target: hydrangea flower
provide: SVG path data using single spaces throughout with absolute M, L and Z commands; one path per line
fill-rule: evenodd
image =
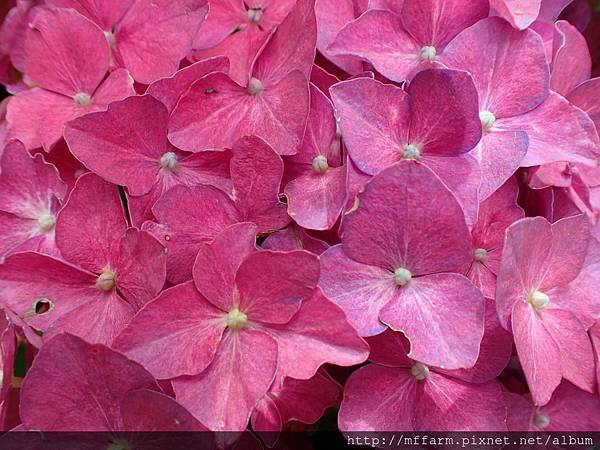
M 594 387 L 594 357 L 592 347 L 584 325 L 579 318 L 589 299 L 563 295 L 563 291 L 569 283 L 576 280 L 584 265 L 588 249 L 589 237 L 589 225 L 585 216 L 580 215 L 562 219 L 552 224 L 540 217 L 520 219 L 508 228 L 498 280 L 496 295 L 497 307 L 501 323 L 507 329 L 512 329 L 517 350 L 535 405 L 544 405 L 550 401 L 552 394 L 564 377 L 582 389 L 592 392 Z M 579 288 L 575 281 L 574 288 Z
M 10 255 L 0 267 L 0 301 L 35 329 L 43 331 L 46 337 L 65 331 L 84 337 L 88 342 L 110 343 L 141 306 L 153 298 L 164 287 L 166 253 L 161 244 L 147 232 L 132 228 L 128 228 L 117 187 L 109 184 L 92 174 L 86 174 L 79 179 L 66 204 L 59 213 L 56 224 L 56 244 L 64 260 L 34 252 L 23 252 Z
M 484 299 L 480 291 L 463 275 L 459 274 L 460 268 L 472 259 L 471 238 L 460 206 L 453 195 L 427 166 L 404 161 L 385 170 L 371 180 L 358 196 L 358 208 L 346 215 L 340 232 L 342 244 L 332 247 L 321 256 L 321 275 L 320 284 L 326 295 L 343 308 L 350 321 L 363 337 L 381 333 L 389 327 L 403 332 L 411 342 L 410 357 L 424 363 L 450 369 L 472 367 L 476 362 L 484 329 Z
M 212 241 L 201 245 L 194 266 L 194 281 L 178 285 L 165 291 L 138 313 L 115 342 L 115 347 L 143 365 L 158 378 L 172 378 L 176 398 L 212 430 L 243 430 L 247 424 L 253 409 L 268 391 L 272 383 L 288 376 L 298 379 L 310 379 L 324 362 L 342 365 L 358 364 L 367 358 L 368 347 L 346 320 L 342 311 L 315 288 L 319 277 L 318 257 L 304 251 L 278 252 L 257 250 L 255 246 L 256 225 L 245 222 L 228 227 Z M 318 318 L 324 316 L 329 319 L 326 323 Z M 299 347 L 303 349 L 301 359 L 298 352 Z
M 172 114 L 169 127 L 169 141 L 182 150 L 197 151 L 218 147 L 229 147 L 242 136 L 255 135 L 263 139 L 281 155 L 291 155 L 297 152 L 303 137 L 309 110 L 308 78 L 314 57 L 316 37 L 316 27 L 314 11 L 314 0 L 299 0 L 254 61 L 251 70 L 245 75 L 241 85 L 225 73 L 209 74 L 192 85 L 188 92 L 179 102 Z
M 31 26 L 27 31 L 26 48 L 26 72 L 37 87 L 21 92 L 12 98 L 7 107 L 7 121 L 9 125 L 9 134 L 23 142 L 29 150 L 42 146 L 48 152 L 62 136 L 63 127 L 66 122 L 89 112 L 105 109 L 110 102 L 134 95 L 133 82 L 126 70 L 116 70 L 106 77 L 110 60 L 109 46 L 101 31 L 91 22 L 72 9 L 50 9 L 46 8 L 36 13 Z
M 489 9 L 488 0 L 447 0 L 442 3 L 436 0 L 404 0 L 399 15 L 385 9 L 370 9 L 356 20 L 349 23 L 342 29 L 328 50 L 333 56 L 349 55 L 368 60 L 378 72 L 391 80 L 399 82 L 411 79 L 418 71 L 432 66 L 448 44 L 459 32 L 487 16 Z
M 387 331 L 383 334 L 367 339 L 371 348 L 370 361 L 375 362 L 359 369 L 351 375 L 346 384 L 344 397 L 339 414 L 339 426 L 342 431 L 462 431 L 506 431 L 506 407 L 500 383 L 493 379 L 478 383 L 472 383 L 453 371 L 440 372 L 407 356 L 409 344 L 400 333 Z
M 59 252 L 55 242 L 55 234 L 56 216 L 67 194 L 67 187 L 61 180 L 55 167 L 45 162 L 43 156 L 39 154 L 31 156 L 19 141 L 11 141 L 4 149 L 0 158 L 0 228 L 1 232 L 0 243 L 0 258 L 16 252 L 30 250 L 57 256 Z
M 70 334 L 59 334 L 45 344 L 36 358 L 23 383 L 21 397 L 21 416 L 25 430 L 58 431 L 101 431 L 108 432 L 131 431 L 201 431 L 207 429 L 172 398 L 162 393 L 155 379 L 142 366 L 101 344 L 91 344 Z M 64 382 L 64 371 L 69 371 L 70 383 Z M 124 435 L 119 441 L 117 433 L 113 446 L 123 441 Z
M 62 8 L 72 8 L 85 16 L 99 27 L 110 47 L 112 66 L 126 68 L 137 82 L 148 84 L 162 77 L 170 76 L 178 69 L 180 61 L 191 51 L 193 39 L 208 11 L 208 0 L 111 0 L 100 2 L 89 0 L 48 0 L 49 4 Z
M 469 73 L 444 69 L 424 71 L 418 74 L 410 84 L 406 92 L 398 87 L 367 78 L 357 78 L 337 84 L 331 88 L 333 101 L 340 118 L 341 131 L 350 156 L 360 171 L 373 175 L 392 164 L 404 160 L 428 166 L 455 192 L 467 214 L 467 220 L 471 224 L 475 221 L 479 181 L 479 167 L 475 159 L 467 153 L 475 147 L 481 138 L 482 131 L 478 113 L 477 92 Z

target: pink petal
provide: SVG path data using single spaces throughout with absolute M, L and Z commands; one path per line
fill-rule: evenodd
M 109 49 L 108 44 L 100 29 L 94 24 L 73 10 L 67 9 L 49 9 L 41 9 L 36 15 L 28 32 L 26 44 L 27 52 L 27 74 L 35 83 L 43 88 L 71 97 L 79 93 L 84 93 L 91 96 L 106 74 L 109 64 Z
M 549 22 L 553 22 L 557 19 L 560 14 L 573 0 L 543 0 L 539 16 L 539 19 Z
M 121 401 L 128 391 L 135 389 L 160 390 L 154 378 L 138 364 L 102 345 L 92 345 L 72 335 L 62 334 L 46 343 L 28 372 L 23 384 L 21 395 L 21 417 L 26 428 L 48 431 L 116 431 L 123 428 L 123 418 L 119 410 Z M 64 373 L 68 373 L 70 382 L 65 384 Z
M 319 278 L 319 264 L 317 256 L 304 250 L 299 250 L 288 252 L 277 252 L 266 250 L 250 254 L 240 265 L 235 278 L 237 288 L 239 292 L 239 309 L 248 315 L 249 320 L 263 322 L 270 324 L 287 324 L 300 308 L 302 302 L 311 297 Z
M 182 97 L 193 83 L 206 75 L 215 72 L 223 72 L 227 73 L 229 68 L 229 60 L 224 57 L 216 57 L 197 62 L 178 71 L 170 77 L 160 79 L 151 84 L 145 92 L 149 94 L 163 103 L 170 113 L 172 112 L 180 98 Z
M 283 422 L 274 399 L 267 395 L 265 395 L 257 404 L 254 409 L 251 416 L 252 429 L 259 434 L 264 442 L 270 447 L 275 445 L 279 437 L 277 433 L 281 431 L 283 426 Z
M 129 303 L 138 309 L 151 300 L 161 291 L 165 283 L 166 275 L 166 249 L 152 235 L 145 231 L 141 231 L 136 228 L 129 228 L 125 233 L 120 242 L 118 256 L 114 262 L 114 266 L 117 276 L 117 285 L 119 290 Z
M 237 84 L 226 75 L 222 73 L 211 74 L 196 82 L 179 102 L 172 115 L 169 127 L 169 140 L 179 148 L 192 151 L 201 151 L 209 148 L 222 147 L 230 147 L 242 136 L 255 135 L 264 139 L 281 155 L 295 154 L 303 136 L 309 108 L 308 84 L 304 75 L 297 71 L 293 71 L 275 84 L 264 86 L 264 90 L 255 96 L 249 94 L 245 88 Z M 229 123 L 228 127 L 221 126 L 224 122 Z
M 420 49 L 424 44 L 420 45 L 404 28 L 400 17 L 388 11 L 376 10 L 369 10 L 357 19 L 349 23 L 341 29 L 336 38 L 327 50 L 329 54 L 336 57 L 350 55 L 370 62 L 376 70 L 389 79 L 398 82 L 408 79 L 410 75 L 416 71 L 419 66 L 426 67 L 430 64 L 420 63 L 419 59 Z
M 192 41 L 202 21 L 206 15 L 208 8 L 206 0 L 146 0 L 139 2 L 134 2 L 118 25 L 114 38 L 116 43 L 115 50 L 118 54 L 118 58 L 131 73 L 134 79 L 140 83 L 149 84 L 160 78 L 169 76 L 176 72 L 182 59 L 191 51 Z
M 56 242 L 64 258 L 69 261 L 91 272 L 99 274 L 106 267 L 114 264 L 118 250 L 120 239 L 126 228 L 126 220 L 117 185 L 110 184 L 93 174 L 86 174 L 79 178 L 67 202 L 59 214 L 56 226 Z M 98 205 L 102 205 L 102 210 L 98 211 Z
M 600 77 L 585 81 L 568 94 L 567 98 L 571 103 L 585 111 L 593 122 L 598 130 L 600 130 Z
M 309 299 L 303 301 L 302 305 L 298 312 L 289 323 L 278 325 L 266 325 L 263 330 L 276 339 L 278 346 L 278 379 L 289 377 L 306 380 L 314 376 L 321 365 L 329 363 L 341 366 L 350 366 L 362 363 L 367 359 L 369 351 L 367 343 L 361 338 L 347 320 L 342 309 L 327 299 L 318 288 Z M 328 322 L 320 321 L 318 317 L 328 317 Z
M 590 329 L 590 335 L 592 343 L 595 353 L 597 362 L 600 358 L 600 320 Z M 600 365 L 596 363 L 596 375 L 597 385 L 600 385 Z
M 168 119 L 168 111 L 159 101 L 150 96 L 135 96 L 110 104 L 107 111 L 87 115 L 68 123 L 65 129 L 65 138 L 73 154 L 87 167 L 109 182 L 126 186 L 132 195 L 141 195 L 147 193 L 154 185 L 161 169 L 161 158 L 168 148 L 166 135 Z
M 358 195 L 360 202 L 358 209 L 348 214 L 343 223 L 341 234 L 344 250 L 347 255 L 359 262 L 384 268 L 392 272 L 402 266 L 416 275 L 456 270 L 471 258 L 469 252 L 471 238 L 465 223 L 462 209 L 453 196 L 429 168 L 407 161 L 388 168 L 373 179 L 366 187 L 364 192 Z M 428 223 L 426 230 L 421 224 Z M 397 207 L 399 200 L 403 208 Z
M 447 369 L 470 368 L 476 363 L 484 330 L 484 299 L 480 292 L 466 277 L 456 274 L 434 274 L 412 279 L 406 286 L 402 286 L 394 298 L 381 309 L 380 320 L 395 330 L 402 331 L 411 342 L 411 351 L 409 357 L 421 362 Z
M 317 26 L 315 14 L 315 0 L 297 0 L 295 5 L 278 27 L 257 59 L 252 71 L 253 76 L 259 79 L 266 84 L 273 84 L 282 80 L 293 71 L 299 71 L 307 78 L 309 77 L 314 59 L 317 39 Z
M 407 356 L 410 350 L 410 343 L 403 333 L 388 328 L 386 331 L 378 335 L 370 337 L 366 339 L 371 349 L 369 357 L 369 361 L 376 363 L 378 365 L 389 367 L 395 367 L 410 368 L 415 362 Z
M 253 222 L 257 224 L 259 233 L 284 228 L 290 220 L 287 214 L 286 207 L 278 198 L 283 172 L 283 161 L 266 142 L 255 136 L 249 136 L 242 138 L 233 145 L 233 156 L 230 166 L 234 195 L 234 200 L 242 221 Z
M 320 256 L 321 274 L 319 284 L 326 296 L 343 309 L 349 321 L 361 336 L 371 336 L 383 332 L 387 327 L 379 321 L 379 312 L 383 306 L 393 299 L 396 294 L 396 286 L 394 282 L 392 273 L 384 269 L 359 263 L 345 255 L 340 244 L 331 248 Z
M 468 71 L 472 76 L 479 93 L 479 111 L 491 111 L 497 118 L 510 117 L 526 113 L 541 104 L 549 94 L 549 70 L 542 41 L 538 35 L 532 30 L 518 31 L 499 18 L 490 18 L 481 21 L 464 31 L 450 43 L 441 57 L 441 61 L 449 67 Z M 480 38 L 486 36 L 485 40 Z
M 206 369 L 214 358 L 221 341 L 221 337 L 225 328 L 224 313 L 213 306 L 195 289 L 191 281 L 166 290 L 141 310 L 121 333 L 113 343 L 113 347 L 144 366 L 157 378 L 165 379 L 185 375 L 195 375 Z
M 245 259 L 256 251 L 256 236 L 257 228 L 255 224 L 244 222 L 227 227 L 210 242 L 203 243 L 200 247 L 194 263 L 193 272 L 194 283 L 199 292 L 211 303 L 223 311 L 228 311 L 234 307 L 236 289 L 235 284 L 235 276 L 240 266 Z
M 527 154 L 520 165 L 526 167 L 558 161 L 580 162 L 590 164 L 598 158 L 599 139 L 594 124 L 584 112 L 570 104 L 567 100 L 555 93 L 551 93 L 549 97 L 539 106 L 530 112 L 517 117 L 496 120 L 496 125 L 499 130 L 518 130 L 527 132 L 529 136 L 529 145 Z
M 262 332 L 248 329 L 240 331 L 230 331 L 224 335 L 214 360 L 204 372 L 193 377 L 183 377 L 172 380 L 177 400 L 184 406 L 199 420 L 212 430 L 242 431 L 246 428 L 253 408 L 266 393 L 273 380 L 277 364 L 277 344 L 275 340 Z
M 166 395 L 152 390 L 144 389 L 131 391 L 126 394 L 121 402 L 121 411 L 123 418 L 123 429 L 129 431 L 149 432 L 164 431 L 174 432 L 207 431 L 207 429 L 199 422 L 184 408 L 173 399 Z
M 591 391 L 593 384 L 593 356 L 590 342 L 581 323 L 570 312 L 552 308 L 538 313 L 524 301 L 515 303 L 513 310 L 512 325 L 517 352 L 533 398 L 536 405 L 543 405 L 549 402 L 554 391 L 564 377 Z
M 106 79 L 102 83 L 95 92 L 92 98 L 92 106 L 95 106 L 95 110 L 104 110 L 111 102 L 121 100 L 131 96 L 136 95 L 133 79 L 127 70 L 123 69 L 116 69 L 110 73 Z
M 351 157 L 360 170 L 372 175 L 400 160 L 402 148 L 408 141 L 408 131 L 410 123 L 410 99 L 404 91 L 396 86 L 384 84 L 378 81 L 365 78 L 359 78 L 339 83 L 332 87 L 330 92 L 337 112 L 340 118 L 340 125 L 345 144 Z
M 592 61 L 585 38 L 576 28 L 566 21 L 562 20 L 555 23 L 555 35 L 553 49 L 552 73 L 550 82 L 551 89 L 561 95 L 566 96 L 576 87 L 582 82 L 590 78 L 592 66 Z
M 74 9 L 81 14 L 85 16 L 95 23 L 102 29 L 109 32 L 113 26 L 118 23 L 127 12 L 135 0 L 104 0 L 100 2 L 92 0 L 47 0 L 47 3 L 60 8 L 70 8 Z
M 539 13 L 542 0 L 490 0 L 490 5 L 493 9 L 494 13 L 508 21 L 511 25 L 519 30 L 523 30 L 529 27 L 537 18 Z
M 195 256 L 201 243 L 209 241 L 225 228 L 230 225 L 238 222 L 238 214 L 233 203 L 226 194 L 211 186 L 198 186 L 192 187 L 176 186 L 165 193 L 155 204 L 152 209 L 153 213 L 160 225 L 144 227 L 167 246 L 167 279 L 172 283 L 182 282 L 191 279 L 192 268 Z
M 326 242 L 311 236 L 303 229 L 294 224 L 282 230 L 269 235 L 265 240 L 261 247 L 266 250 L 287 251 L 304 249 L 316 254 L 320 255 L 330 247 Z
M 478 113 L 477 92 L 470 75 L 466 72 L 442 69 L 424 71 L 417 74 L 410 84 L 407 91 L 411 97 L 412 117 L 407 144 L 421 144 L 424 153 L 437 155 L 454 156 L 468 151 L 475 147 L 481 137 L 481 124 Z

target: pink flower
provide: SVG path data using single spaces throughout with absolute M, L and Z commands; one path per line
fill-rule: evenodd
M 138 313 L 115 342 L 115 347 L 141 363 L 158 378 L 172 378 L 176 398 L 212 430 L 244 430 L 252 410 L 268 391 L 274 380 L 276 384 L 285 376 L 301 379 L 310 379 L 324 362 L 352 366 L 365 360 L 368 352 L 366 344 L 346 321 L 343 312 L 316 289 L 319 273 L 318 257 L 304 251 L 281 252 L 257 251 L 255 244 L 256 225 L 240 223 L 226 229 L 211 242 L 201 245 L 194 267 L 194 281 L 179 285 L 165 291 Z
M 391 80 L 398 82 L 411 79 L 418 71 L 431 67 L 448 44 L 461 31 L 487 16 L 489 8 L 488 0 L 447 0 L 442 3 L 437 0 L 404 0 L 399 15 L 387 9 L 370 9 L 356 20 L 349 23 L 342 29 L 327 51 L 334 56 L 349 55 L 368 60 L 383 75 Z
M 126 68 L 138 83 L 149 84 L 158 79 L 172 75 L 179 67 L 180 61 L 190 52 L 193 40 L 208 10 L 207 0 L 109 0 L 98 2 L 91 0 L 48 0 L 48 3 L 61 8 L 73 8 L 96 24 L 103 33 L 107 42 L 110 46 L 112 66 Z
M 101 31 L 91 22 L 74 10 L 46 8 L 37 12 L 27 33 L 26 48 L 26 72 L 37 87 L 19 93 L 10 100 L 7 109 L 7 119 L 10 135 L 22 141 L 29 150 L 42 146 L 47 153 L 62 136 L 63 126 L 67 121 L 93 111 L 102 110 L 112 101 L 121 99 L 134 94 L 133 81 L 125 70 L 117 70 L 105 78 L 109 67 L 109 46 Z
M 66 204 L 59 213 L 56 224 L 56 244 L 64 260 L 34 252 L 17 253 L 8 257 L 0 267 L 0 300 L 33 328 L 43 331 L 46 339 L 59 332 L 66 331 L 84 337 L 90 342 L 109 343 L 120 331 L 142 305 L 153 298 L 163 287 L 165 280 L 165 250 L 149 233 L 128 227 L 117 187 L 109 184 L 92 174 L 86 174 L 79 179 Z
M 549 402 L 552 394 L 564 377 L 582 389 L 592 392 L 594 384 L 594 356 L 585 325 L 580 319 L 588 320 L 586 312 L 594 309 L 588 296 L 574 294 L 581 289 L 586 289 L 593 279 L 578 280 L 586 259 L 590 238 L 588 221 L 583 215 L 563 219 L 551 224 L 541 217 L 520 219 L 507 229 L 496 294 L 497 308 L 501 324 L 507 329 L 512 329 L 517 350 L 535 405 L 543 405 Z
M 60 334 L 46 343 L 36 358 L 23 383 L 21 397 L 21 416 L 25 430 L 58 431 L 102 431 L 107 432 L 130 431 L 201 431 L 207 429 L 174 400 L 163 393 L 153 377 L 141 366 L 119 353 L 99 344 L 91 344 L 73 335 Z M 65 384 L 64 371 L 69 372 L 69 382 Z
M 0 258 L 16 252 L 31 250 L 56 256 L 60 254 L 55 242 L 55 227 L 57 214 L 67 194 L 67 187 L 61 180 L 56 169 L 53 165 L 46 163 L 42 155 L 38 154 L 33 157 L 29 154 L 21 143 L 17 141 L 11 141 L 4 149 L 0 159 Z
M 367 339 L 372 350 L 369 359 L 375 363 L 366 365 L 352 374 L 347 382 L 338 420 L 341 431 L 462 431 L 506 431 L 506 405 L 499 382 L 493 379 L 474 384 L 462 374 L 451 371 L 439 371 L 407 356 L 409 344 L 399 332 L 387 331 L 381 335 Z
M 453 195 L 427 166 L 408 161 L 404 161 L 385 170 L 373 178 L 358 196 L 358 208 L 348 213 L 343 222 L 341 232 L 342 245 L 332 247 L 321 256 L 321 275 L 320 284 L 326 295 L 343 308 L 349 320 L 363 336 L 377 335 L 387 329 L 402 330 L 411 342 L 411 357 L 424 363 L 450 369 L 472 367 L 476 362 L 484 329 L 484 299 L 480 291 L 464 276 L 458 273 L 463 265 L 472 260 L 471 239 L 462 210 Z

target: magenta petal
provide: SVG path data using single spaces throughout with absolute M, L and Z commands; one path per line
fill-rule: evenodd
M 408 143 L 408 131 L 410 123 L 410 100 L 407 94 L 401 89 L 392 85 L 387 85 L 375 80 L 364 78 L 360 78 L 333 85 L 330 92 L 336 109 L 340 118 L 340 125 L 345 144 L 352 159 L 360 170 L 372 175 L 400 160 L 403 146 Z
M 205 371 L 193 377 L 180 377 L 172 381 L 177 400 L 211 430 L 224 431 L 241 431 L 245 429 L 252 413 L 252 409 L 267 392 L 274 378 L 277 365 L 277 343 L 272 337 L 255 330 L 248 329 L 239 331 L 230 331 L 225 334 L 213 361 Z
M 136 0 L 104 0 L 100 2 L 93 0 L 47 0 L 47 3 L 60 8 L 70 8 L 74 9 L 91 20 L 104 30 L 110 30 L 112 26 L 119 22 L 134 2 Z
M 110 104 L 107 111 L 88 115 L 67 123 L 65 130 L 65 138 L 73 155 L 88 168 L 109 182 L 126 186 L 132 195 L 141 195 L 147 193 L 155 183 L 161 169 L 161 158 L 168 148 L 166 135 L 168 118 L 168 111 L 159 101 L 150 96 L 135 96 Z
M 321 269 L 319 284 L 326 296 L 343 309 L 350 323 L 354 326 L 361 336 L 371 336 L 383 332 L 386 328 L 385 324 L 379 321 L 379 312 L 383 306 L 394 298 L 397 289 L 393 279 L 393 273 L 384 269 L 359 263 L 346 256 L 341 245 L 337 245 L 324 252 L 320 257 Z
M 589 332 L 594 349 L 596 360 L 597 362 L 600 358 L 600 321 L 598 321 L 590 330 Z M 600 365 L 596 363 L 596 375 L 597 385 L 600 386 Z
M 592 391 L 594 371 L 592 347 L 588 337 L 581 323 L 570 312 L 552 308 L 548 309 L 539 314 L 525 302 L 517 302 L 513 308 L 512 325 L 517 352 L 533 398 L 536 405 L 543 405 L 549 402 L 551 397 L 563 376 Z
M 567 98 L 571 103 L 585 111 L 596 126 L 597 130 L 600 130 L 600 77 L 585 81 L 568 94 Z
M 369 10 L 357 19 L 347 24 L 339 33 L 328 49 L 328 53 L 334 56 L 340 56 L 349 55 L 369 61 L 375 68 L 379 72 L 391 80 L 400 82 L 409 78 L 419 65 L 419 55 L 421 47 L 404 28 L 400 17 L 388 11 L 376 10 Z
M 496 14 L 509 22 L 514 27 L 520 30 L 523 30 L 530 26 L 537 18 L 539 13 L 542 0 L 490 0 L 490 5 Z
M 126 394 L 121 402 L 121 411 L 123 418 L 123 429 L 128 431 L 151 432 L 162 431 L 177 432 L 206 431 L 207 429 L 199 422 L 184 408 L 172 398 L 162 393 L 146 389 L 131 391 Z
M 123 420 L 120 410 L 121 401 L 128 391 L 140 389 L 160 390 L 154 378 L 138 364 L 102 345 L 92 345 L 72 335 L 62 334 L 47 342 L 36 358 L 24 381 L 21 393 L 21 417 L 25 426 L 29 429 L 48 431 L 116 431 L 123 428 Z M 65 384 L 64 373 L 69 373 L 70 382 Z
M 256 238 L 257 228 L 255 224 L 244 222 L 227 227 L 209 243 L 203 243 L 200 247 L 194 263 L 193 272 L 194 283 L 199 292 L 214 305 L 224 311 L 228 311 L 234 307 L 236 291 L 235 282 L 236 273 L 244 260 L 250 255 L 256 251 Z
M 378 365 L 389 367 L 395 367 L 410 368 L 415 362 L 407 356 L 410 350 L 410 343 L 403 333 L 388 328 L 385 332 L 375 336 L 369 337 L 366 340 L 370 347 L 369 361 L 376 363 Z
M 239 295 L 239 305 L 241 310 L 248 315 L 249 320 L 273 324 L 285 324 L 293 317 L 300 308 L 302 302 L 311 297 L 319 278 L 319 264 L 317 256 L 304 250 L 299 250 L 288 252 L 277 252 L 265 250 L 249 255 L 240 265 L 235 279 Z
M 484 299 L 481 293 L 466 277 L 456 274 L 434 274 L 412 279 L 410 283 L 399 288 L 399 293 L 380 311 L 380 320 L 395 330 L 402 331 L 411 342 L 411 351 L 408 357 L 424 363 L 447 369 L 468 368 L 474 365 L 478 357 L 481 342 L 484 332 Z
M 151 300 L 159 293 L 165 284 L 166 274 L 166 249 L 152 235 L 145 231 L 141 231 L 135 228 L 128 228 L 120 242 L 118 256 L 114 261 L 114 266 L 117 276 L 117 285 L 119 290 L 132 305 L 138 309 Z
M 263 441 L 270 447 L 275 445 L 278 439 L 278 435 L 276 434 L 282 430 L 283 422 L 274 399 L 267 394 L 258 402 L 253 411 L 251 417 L 252 429 L 260 435 L 261 432 L 265 434 L 262 437 Z
M 472 258 L 469 252 L 471 241 L 462 210 L 454 196 L 428 168 L 412 161 L 406 161 L 390 167 L 372 179 L 358 196 L 360 203 L 358 209 L 348 214 L 345 218 L 341 233 L 344 251 L 350 257 L 358 262 L 377 266 L 393 271 L 400 267 L 408 269 L 415 275 L 456 270 Z M 423 223 L 429 224 L 424 229 Z
M 580 162 L 586 164 L 593 164 L 598 157 L 599 138 L 594 124 L 586 114 L 556 93 L 551 93 L 549 97 L 537 108 L 521 116 L 496 120 L 496 127 L 500 130 L 518 130 L 527 132 L 529 136 L 529 145 L 527 154 L 521 164 L 523 168 L 558 161 Z
M 91 96 L 104 77 L 109 67 L 109 46 L 101 30 L 93 23 L 73 10 L 67 9 L 49 9 L 41 9 L 35 16 L 27 35 L 27 74 L 38 85 L 46 89 L 71 97 L 79 93 L 84 93 Z
M 479 103 L 480 111 L 490 111 L 497 118 L 510 117 L 525 113 L 538 106 L 549 94 L 549 71 L 542 40 L 533 30 L 518 31 L 499 18 L 490 18 L 481 21 L 464 31 L 450 43 L 441 57 L 441 61 L 449 67 L 468 71 L 472 76 L 479 93 Z M 485 40 L 480 38 L 486 36 Z
M 327 299 L 318 288 L 309 299 L 303 301 L 302 306 L 294 317 L 288 323 L 281 325 L 267 325 L 263 329 L 277 340 L 278 348 L 278 379 L 285 377 L 290 377 L 298 379 L 308 379 L 314 376 L 320 366 L 326 363 L 330 363 L 340 366 L 350 366 L 362 363 L 367 359 L 369 352 L 369 347 L 347 320 L 342 309 Z M 329 321 L 325 322 L 318 317 L 327 317 Z
M 227 72 L 229 67 L 229 62 L 227 58 L 223 57 L 215 57 L 195 63 L 178 71 L 170 77 L 160 79 L 151 84 L 145 92 L 149 94 L 163 103 L 170 113 L 172 112 L 180 98 L 183 96 L 192 84 L 201 78 L 213 72 Z
M 220 343 L 222 334 L 225 327 L 224 312 L 218 310 L 197 292 L 191 281 L 164 291 L 155 299 L 138 312 L 134 318 L 113 343 L 113 347 L 139 362 L 158 378 L 165 379 L 185 375 L 194 375 L 203 371 L 212 361 Z
M 266 142 L 255 136 L 250 136 L 242 138 L 233 145 L 233 156 L 230 166 L 234 195 L 234 201 L 242 221 L 254 222 L 258 227 L 259 234 L 285 227 L 290 221 L 286 211 L 286 206 L 278 198 L 284 168 L 282 160 Z
M 180 61 L 190 52 L 193 39 L 202 21 L 207 14 L 208 6 L 206 0 L 155 0 L 151 2 L 146 1 L 134 2 L 118 25 L 114 36 L 116 48 L 119 58 L 137 81 L 141 83 L 148 84 L 162 77 L 170 76 L 178 69 Z
M 502 186 L 518 169 L 527 152 L 529 141 L 528 135 L 524 132 L 518 131 L 512 132 L 492 131 L 484 134 L 480 143 L 474 152 L 474 154 L 479 161 L 481 172 L 481 182 L 479 194 L 480 201 L 482 201 L 488 198 Z
M 410 84 L 407 91 L 411 95 L 412 105 L 412 119 L 407 143 L 421 145 L 424 152 L 439 155 L 452 156 L 470 151 L 479 142 L 482 133 L 479 115 L 477 91 L 470 75 L 466 72 L 454 70 L 439 69 L 423 71 L 416 75 Z
M 67 202 L 59 214 L 56 226 L 56 242 L 64 258 L 94 273 L 101 273 L 105 267 L 114 264 L 120 239 L 126 228 L 126 222 L 125 215 L 117 186 L 110 184 L 93 174 L 86 174 L 79 178 Z M 98 211 L 98 205 L 102 205 L 102 210 Z
M 261 247 L 266 250 L 287 251 L 304 249 L 316 254 L 320 255 L 330 247 L 326 242 L 311 236 L 303 229 L 294 224 L 289 226 L 283 230 L 271 234 L 266 238 Z
M 208 186 L 197 186 L 190 188 L 182 186 L 176 186 L 169 190 L 155 203 L 152 210 L 160 225 L 151 225 L 147 229 L 167 247 L 167 279 L 172 283 L 182 282 L 191 279 L 192 267 L 196 254 L 201 243 L 211 240 L 226 227 L 238 221 L 238 214 L 233 203 L 226 194 L 215 188 Z
M 346 383 L 344 391 L 344 397 L 340 409 L 338 423 L 341 431 L 396 431 L 400 430 L 415 431 L 415 422 L 414 418 L 415 406 L 418 397 L 421 393 L 417 381 L 408 370 L 380 366 L 376 364 L 370 364 L 359 369 L 352 374 Z
M 555 25 L 555 34 L 553 48 L 553 54 L 552 71 L 550 83 L 551 89 L 561 95 L 566 96 L 576 87 L 582 82 L 590 78 L 592 67 L 592 62 L 585 37 L 572 25 L 568 22 L 564 20 L 559 20 Z

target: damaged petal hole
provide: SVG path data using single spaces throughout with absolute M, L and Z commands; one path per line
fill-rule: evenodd
M 408 284 L 412 279 L 412 273 L 408 270 L 404 268 L 397 268 L 394 272 L 394 280 L 396 284 L 400 286 L 404 286 Z
M 258 79 L 254 77 L 252 77 L 249 82 L 247 88 L 248 93 L 251 95 L 257 95 L 263 91 L 263 86 L 262 82 Z
M 247 315 L 241 311 L 236 307 L 231 310 L 227 313 L 226 320 L 227 327 L 234 330 L 238 330 L 246 327 L 248 322 Z
M 116 274 L 113 270 L 105 269 L 99 276 L 96 281 L 96 287 L 101 290 L 107 292 L 112 291 L 116 286 Z
M 73 99 L 76 104 L 83 107 L 87 106 L 91 104 L 91 96 L 88 94 L 83 92 L 79 92 L 73 96 Z
M 485 111 L 480 111 L 479 115 L 483 130 L 487 132 L 488 131 L 489 131 L 494 127 L 496 119 L 495 115 L 491 112 L 487 110 Z
M 419 160 L 421 156 L 421 152 L 419 148 L 415 145 L 411 144 L 407 144 L 403 149 L 402 158 L 408 160 Z
M 437 56 L 437 52 L 435 47 L 433 46 L 425 46 L 421 48 L 420 52 L 419 57 L 421 61 L 427 61 L 431 62 L 435 60 Z
M 541 411 L 537 411 L 533 419 L 533 422 L 535 426 L 542 429 L 547 428 L 550 424 L 550 420 L 549 416 L 545 413 Z
M 47 233 L 48 232 L 52 231 L 54 228 L 56 223 L 56 219 L 54 215 L 50 213 L 43 213 L 38 219 L 38 224 L 41 230 Z
M 474 250 L 473 255 L 473 259 L 478 262 L 480 262 L 484 261 L 487 257 L 487 250 L 486 250 L 482 248 L 478 248 Z
M 320 174 L 325 173 L 329 168 L 328 164 L 327 157 L 323 155 L 318 155 L 313 159 L 312 164 L 312 168 L 315 173 Z
M 542 310 L 546 308 L 550 303 L 550 299 L 548 295 L 540 291 L 537 290 L 529 294 L 528 300 L 532 307 L 537 310 Z
M 429 377 L 430 372 L 429 368 L 425 364 L 419 363 L 415 363 L 411 368 L 411 373 L 415 378 L 416 379 L 420 381 L 424 380 Z
M 160 161 L 159 163 L 161 168 L 167 170 L 171 171 L 172 170 L 177 166 L 178 160 L 177 155 L 173 152 L 166 152 L 161 156 Z
M 52 301 L 46 298 L 39 298 L 34 302 L 34 306 L 33 310 L 36 316 L 39 316 L 47 314 L 54 309 L 55 305 Z

